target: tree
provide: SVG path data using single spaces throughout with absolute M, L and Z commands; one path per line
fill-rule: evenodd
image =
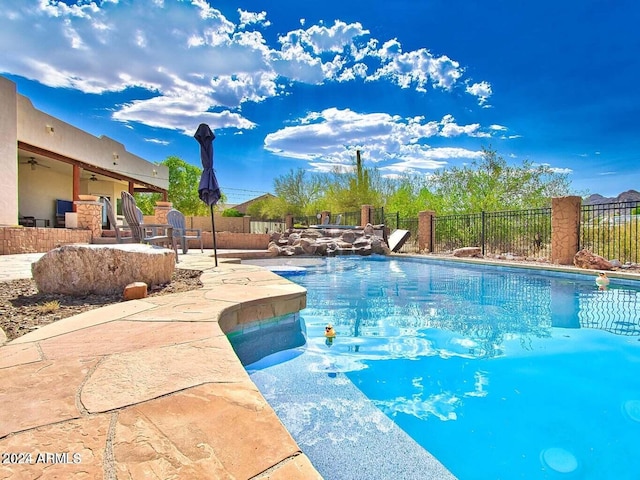
M 362 205 L 368 205 L 379 206 L 383 204 L 385 187 L 384 182 L 377 170 L 364 167 L 359 151 L 356 151 L 356 162 L 349 168 L 336 168 L 326 178 L 326 194 L 323 202 L 327 210 L 336 212 L 345 211 L 359 211 Z
M 198 188 L 202 170 L 201 168 L 190 164 L 176 156 L 169 156 L 159 164 L 169 167 L 169 177 L 168 200 L 173 203 L 173 208 L 180 210 L 184 215 L 204 216 L 209 214 L 209 207 L 199 199 Z M 161 199 L 161 195 L 156 193 L 150 193 L 141 194 L 139 193 L 135 195 L 137 205 L 145 214 L 149 215 L 153 214 L 155 202 Z M 223 194 L 220 203 L 224 203 L 225 198 Z
M 274 189 L 276 198 L 266 199 L 265 204 L 266 213 L 268 212 L 270 218 L 277 218 L 282 217 L 287 214 L 300 215 L 315 215 L 315 210 L 325 191 L 324 180 L 320 175 L 309 174 L 303 169 L 291 170 L 288 174 L 278 177 L 274 180 Z
M 492 149 L 483 147 L 482 159 L 461 168 L 457 167 L 437 171 L 427 180 L 433 194 L 432 205 L 427 205 L 431 209 L 436 210 L 438 214 L 473 213 L 485 211 L 514 210 L 532 208 L 548 207 L 552 197 L 566 195 L 569 191 L 568 175 L 554 171 L 547 165 L 535 165 L 530 161 L 523 161 L 521 165 L 511 166 Z

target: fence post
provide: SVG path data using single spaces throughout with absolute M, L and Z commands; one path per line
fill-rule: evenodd
M 418 246 L 419 252 L 432 253 L 433 247 L 433 218 L 435 215 L 435 211 L 420 211 L 418 215 Z
M 485 252 L 485 212 L 484 209 L 481 213 L 481 249 L 482 255 L 484 258 Z
M 364 227 L 369 223 L 372 223 L 371 218 L 371 210 L 372 206 L 370 205 L 362 205 L 361 208 L 361 226 Z
M 285 229 L 288 230 L 292 229 L 293 227 L 293 222 L 294 218 L 292 214 L 287 214 L 285 218 Z
M 582 199 L 578 196 L 568 196 L 552 198 L 551 217 L 551 260 L 553 264 L 569 265 L 573 264 L 573 259 L 579 248 L 579 236 L 581 205 Z

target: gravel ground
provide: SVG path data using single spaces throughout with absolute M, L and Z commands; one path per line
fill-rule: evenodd
M 21 279 L 8 282 L 0 282 L 0 327 L 10 341 L 43 326 L 64 318 L 87 311 L 123 301 L 122 294 L 106 295 L 90 295 L 82 297 L 72 297 L 67 295 L 53 294 L 39 294 L 34 279 Z M 200 280 L 201 271 L 195 270 L 175 269 L 172 280 L 169 284 L 154 287 L 148 292 L 148 296 L 155 296 L 181 292 L 197 289 L 202 287 Z M 48 302 L 58 302 L 59 306 L 48 304 Z

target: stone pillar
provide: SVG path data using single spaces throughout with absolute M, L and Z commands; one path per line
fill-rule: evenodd
M 568 196 L 566 197 L 557 197 L 552 199 L 551 228 L 551 260 L 553 264 L 568 265 L 573 264 L 573 258 L 578 251 L 579 243 L 579 231 L 581 207 L 581 197 L 577 196 Z
M 78 228 L 91 230 L 92 238 L 100 238 L 102 234 L 102 212 L 103 204 L 98 201 L 75 201 L 76 210 L 78 219 Z
M 162 224 L 167 224 L 167 216 L 168 212 L 172 209 L 172 202 L 167 202 L 157 201 L 154 209 L 155 223 Z
M 432 232 L 433 218 L 435 215 L 435 211 L 420 211 L 418 215 L 418 246 L 419 252 L 432 253 L 433 241 L 433 230 Z
M 372 223 L 371 220 L 371 212 L 372 206 L 370 205 L 362 205 L 361 208 L 361 226 L 363 227 L 367 225 L 368 223 Z
M 328 211 L 322 211 L 321 213 L 320 224 L 325 224 L 325 218 L 328 217 L 329 217 L 329 224 L 331 221 L 330 217 L 331 213 Z
M 292 229 L 293 227 L 293 222 L 294 218 L 292 214 L 287 214 L 285 218 L 285 229 L 288 230 Z

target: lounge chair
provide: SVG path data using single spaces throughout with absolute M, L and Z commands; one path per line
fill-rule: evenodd
M 173 227 L 169 224 L 145 224 L 140 221 L 139 213 L 134 197 L 126 191 L 122 191 L 121 195 L 122 201 L 122 210 L 128 225 L 132 233 L 133 241 L 139 243 L 144 243 L 168 247 L 170 244 L 176 255 L 176 262 L 178 258 L 177 246 L 173 232 Z M 164 235 L 159 233 L 164 231 Z
M 185 216 L 179 211 L 175 209 L 173 209 L 168 212 L 167 217 L 167 222 L 173 226 L 173 237 L 179 239 L 182 247 L 183 254 L 187 254 L 188 250 L 188 242 L 192 239 L 200 241 L 201 252 L 203 252 L 203 242 L 201 229 L 190 229 L 186 228 Z
M 133 239 L 131 229 L 127 227 L 118 226 L 115 212 L 112 205 L 110 201 L 105 197 L 104 200 L 106 207 L 107 213 L 107 217 L 109 221 L 111 228 L 115 231 L 116 239 L 116 243 L 132 243 Z M 124 234 L 127 233 L 128 235 Z

